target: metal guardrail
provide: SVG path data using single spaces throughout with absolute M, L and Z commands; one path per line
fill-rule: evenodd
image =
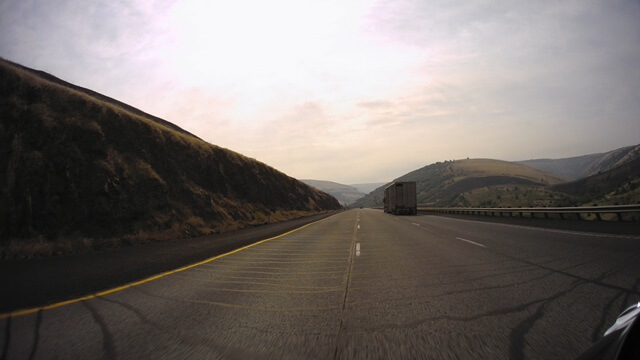
M 499 216 L 517 216 L 524 217 L 527 213 L 531 218 L 535 218 L 537 214 L 543 214 L 544 218 L 549 218 L 549 214 L 558 214 L 560 219 L 582 219 L 582 215 L 594 214 L 597 220 L 603 220 L 602 215 L 607 214 L 615 214 L 618 221 L 624 221 L 623 214 L 632 213 L 640 213 L 640 203 L 633 205 L 600 206 L 582 207 L 540 207 L 518 208 L 451 208 L 429 207 L 419 207 L 417 212 L 424 213 L 464 214 L 478 215 Z

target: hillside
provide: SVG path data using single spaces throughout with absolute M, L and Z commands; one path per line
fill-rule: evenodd
M 606 205 L 617 204 L 621 205 L 630 204 L 636 204 L 640 203 L 640 156 L 634 159 L 607 171 L 578 180 L 551 186 L 551 190 L 568 194 L 576 197 L 576 202 L 580 204 L 589 205 L 596 203 L 600 205 Z
M 255 160 L 205 142 L 172 124 L 109 98 L 68 84 L 49 75 L 1 60 L 0 65 L 0 203 L 0 257 L 22 252 L 44 254 L 157 240 L 180 238 L 227 231 L 340 208 L 338 202 L 332 197 Z
M 519 161 L 519 163 L 562 177 L 572 180 L 580 179 L 613 169 L 637 158 L 640 157 L 640 145 L 635 145 L 621 148 L 604 153 L 591 154 L 575 157 L 556 159 L 539 159 Z
M 517 206 L 544 205 L 557 202 L 563 195 L 547 190 L 547 186 L 562 183 L 563 179 L 524 165 L 505 161 L 486 159 L 468 159 L 466 160 L 448 161 L 435 163 L 401 176 L 393 181 L 417 181 L 418 203 L 439 206 Z M 380 187 L 352 205 L 373 207 L 382 205 L 384 187 Z
M 88 96 L 103 103 L 110 104 L 131 114 L 140 116 L 147 120 L 151 121 L 183 134 L 199 139 L 200 138 L 170 122 L 147 113 L 127 104 L 89 89 L 87 89 L 65 81 L 45 72 L 29 68 L 0 58 L 1 61 L 16 68 L 47 82 L 59 85 L 65 88 Z
M 301 181 L 307 184 L 331 195 L 337 199 L 340 203 L 348 205 L 363 197 L 365 194 L 359 191 L 354 187 L 329 181 L 302 179 Z

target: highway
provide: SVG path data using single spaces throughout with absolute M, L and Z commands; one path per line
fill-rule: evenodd
M 337 214 L 281 236 L 179 271 L 94 297 L 28 313 L 2 317 L 0 323 L 1 359 L 94 358 L 202 358 L 353 359 L 361 358 L 500 359 L 564 359 L 576 357 L 598 339 L 627 305 L 640 301 L 640 236 L 602 234 L 530 227 L 428 215 L 395 217 L 377 210 L 357 209 Z

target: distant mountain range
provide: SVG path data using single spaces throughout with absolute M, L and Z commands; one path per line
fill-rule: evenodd
M 354 184 L 350 184 L 350 186 L 355 188 L 360 192 L 366 195 L 367 194 L 383 185 L 388 184 L 384 182 L 379 182 L 377 183 L 370 183 Z
M 333 196 L 342 204 L 349 205 L 353 203 L 375 189 L 385 184 L 383 183 L 370 183 L 347 185 L 329 181 L 318 180 L 302 179 L 301 181 Z
M 426 166 L 401 176 L 393 181 L 417 181 L 418 202 L 423 205 L 442 206 L 493 207 L 564 206 L 573 206 L 596 203 L 601 204 L 631 204 L 640 202 L 640 145 L 621 148 L 607 153 L 588 155 L 564 159 L 543 159 L 515 162 L 487 159 L 472 159 L 440 162 Z M 384 186 L 381 186 L 351 205 L 355 206 L 378 207 L 382 206 Z
M 640 156 L 640 145 L 628 146 L 604 153 L 591 154 L 575 157 L 556 159 L 537 159 L 531 160 L 519 161 L 517 162 L 570 180 L 576 180 L 607 171 L 617 167 L 635 159 Z
M 359 192 L 356 188 L 351 186 L 329 181 L 315 180 L 305 179 L 301 179 L 301 181 L 313 187 L 329 194 L 336 198 L 341 204 L 350 204 L 367 194 Z
M 0 59 L 0 170 L 0 258 L 23 250 L 32 253 L 72 252 L 84 247 L 93 248 L 159 240 L 198 236 L 283 220 L 341 208 L 335 198 L 286 175 L 271 167 L 232 151 L 208 143 L 173 124 L 98 93 L 68 83 L 47 74 Z

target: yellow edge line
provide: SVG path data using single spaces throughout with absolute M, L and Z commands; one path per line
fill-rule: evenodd
M 0 314 L 0 320 L 10 317 L 17 317 L 32 314 L 40 311 L 52 309 L 103 296 L 111 294 L 133 287 L 146 283 L 180 272 L 190 269 L 239 252 L 263 243 L 283 237 L 291 234 L 309 226 L 325 220 L 332 216 L 310 223 L 276 236 L 256 242 L 234 250 L 207 259 L 199 262 L 176 269 L 168 271 L 134 282 L 110 289 L 98 292 L 94 294 L 60 302 L 40 307 L 14 311 L 9 313 Z

